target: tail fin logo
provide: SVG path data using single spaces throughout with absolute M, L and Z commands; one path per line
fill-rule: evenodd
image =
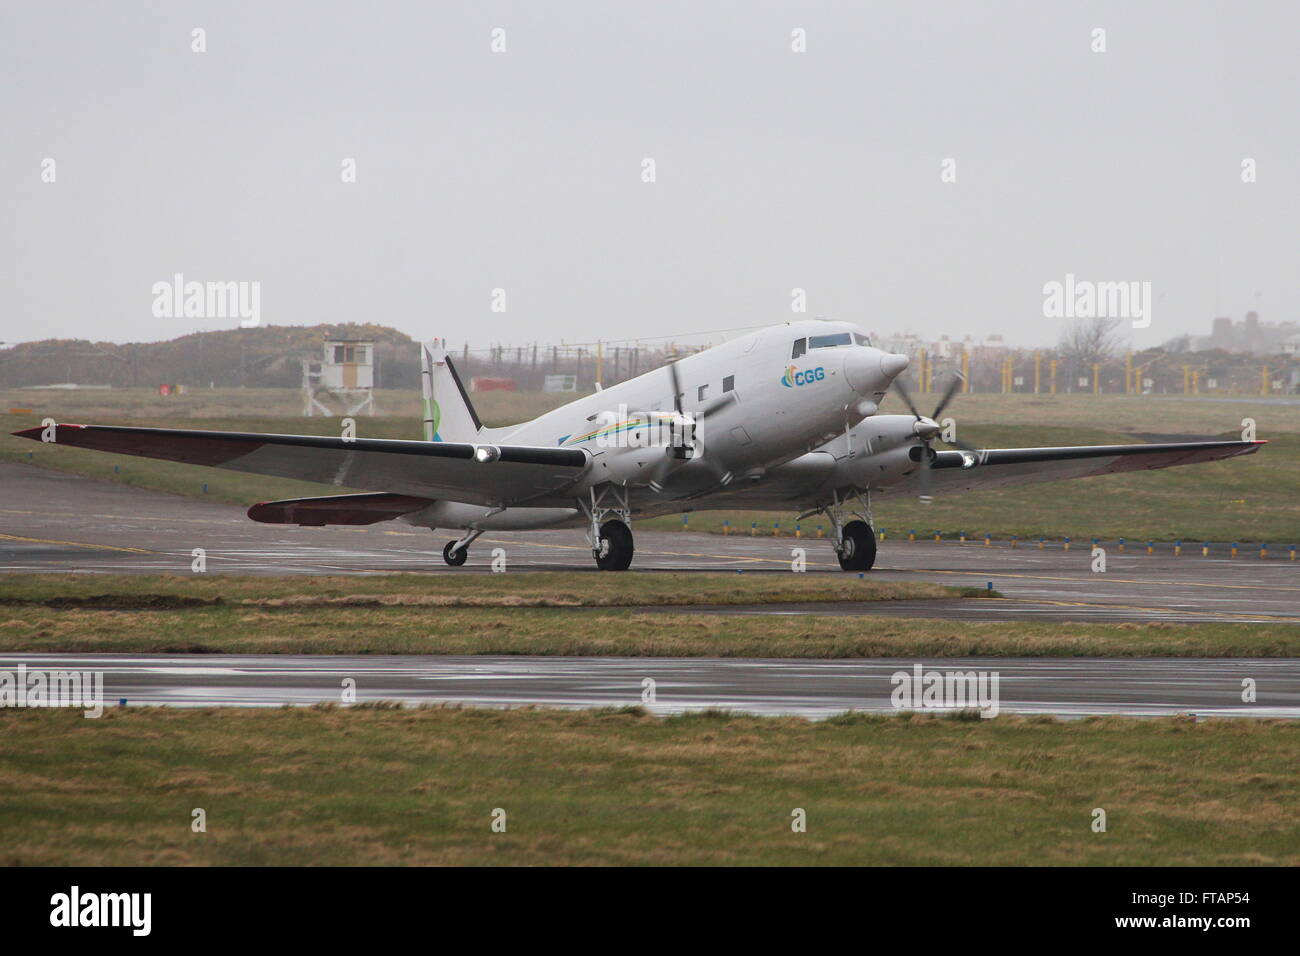
M 439 429 L 441 417 L 441 412 L 440 407 L 436 399 L 430 398 L 425 399 L 425 420 L 431 423 L 430 430 L 432 434 L 432 440 L 440 442 L 443 441 L 439 433 Z

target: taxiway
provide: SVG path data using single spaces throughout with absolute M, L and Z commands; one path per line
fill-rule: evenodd
M 193 548 L 205 549 L 208 573 L 333 575 L 408 572 L 469 574 L 489 572 L 493 549 L 503 548 L 508 571 L 574 570 L 596 572 L 582 533 L 571 530 L 487 534 L 476 543 L 464 568 L 447 568 L 439 553 L 448 536 L 391 522 L 362 528 L 305 528 L 254 523 L 236 506 L 154 492 L 22 465 L 0 464 L 0 484 L 6 492 L 0 507 L 0 572 L 190 573 Z M 987 547 L 977 540 L 964 544 L 888 538 L 882 542 L 872 579 L 917 580 L 998 590 L 1003 599 L 776 605 L 694 609 L 726 614 L 871 614 L 989 620 L 1260 622 L 1300 624 L 1300 565 L 1279 548 L 1267 561 L 1246 550 L 1233 560 L 1221 544 L 1205 558 L 1190 544 L 1178 558 L 1166 542 L 1151 556 L 1139 544 L 1122 553 L 1109 545 L 1107 573 L 1093 573 L 1087 543 L 1065 551 L 1058 541 L 1041 550 L 1032 542 L 1013 548 L 1003 541 Z M 632 574 L 667 570 L 789 574 L 793 548 L 806 548 L 808 573 L 841 573 L 827 541 L 807 538 L 647 531 L 634 529 L 638 546 Z

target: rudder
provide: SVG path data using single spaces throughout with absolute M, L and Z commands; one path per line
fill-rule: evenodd
M 473 442 L 478 438 L 482 426 L 446 348 L 445 339 L 434 339 L 422 345 L 422 383 L 424 414 L 424 437 L 426 441 Z

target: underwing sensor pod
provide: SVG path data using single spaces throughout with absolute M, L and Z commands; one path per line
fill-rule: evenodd
M 395 440 L 63 424 L 27 429 L 15 435 L 67 445 L 329 484 L 362 492 L 258 503 L 247 514 L 258 522 L 306 525 L 367 525 L 389 520 L 456 533 L 442 551 L 448 565 L 464 565 L 470 544 L 485 532 L 569 526 L 584 529 L 598 568 L 624 571 L 634 559 L 633 518 L 724 508 L 827 516 L 840 566 L 849 571 L 870 571 L 877 551 L 870 506 L 874 495 L 915 495 L 928 502 L 934 495 L 1215 461 L 1255 452 L 1263 442 L 1243 441 L 994 449 L 941 442 L 940 418 L 961 387 L 954 377 L 929 416 L 921 414 L 900 381 L 909 358 L 876 349 L 858 326 L 847 322 L 808 320 L 767 327 L 581 398 L 524 423 L 491 429 L 481 424 L 442 339 L 422 345 L 423 440 Z M 892 390 L 902 402 L 899 415 L 879 412 Z

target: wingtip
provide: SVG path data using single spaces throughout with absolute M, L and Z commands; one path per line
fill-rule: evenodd
M 42 425 L 24 429 L 11 433 L 12 436 L 26 438 L 34 440 L 43 440 L 43 435 L 47 426 Z M 72 428 L 83 429 L 86 425 L 69 423 L 57 423 L 53 426 L 57 429 Z

